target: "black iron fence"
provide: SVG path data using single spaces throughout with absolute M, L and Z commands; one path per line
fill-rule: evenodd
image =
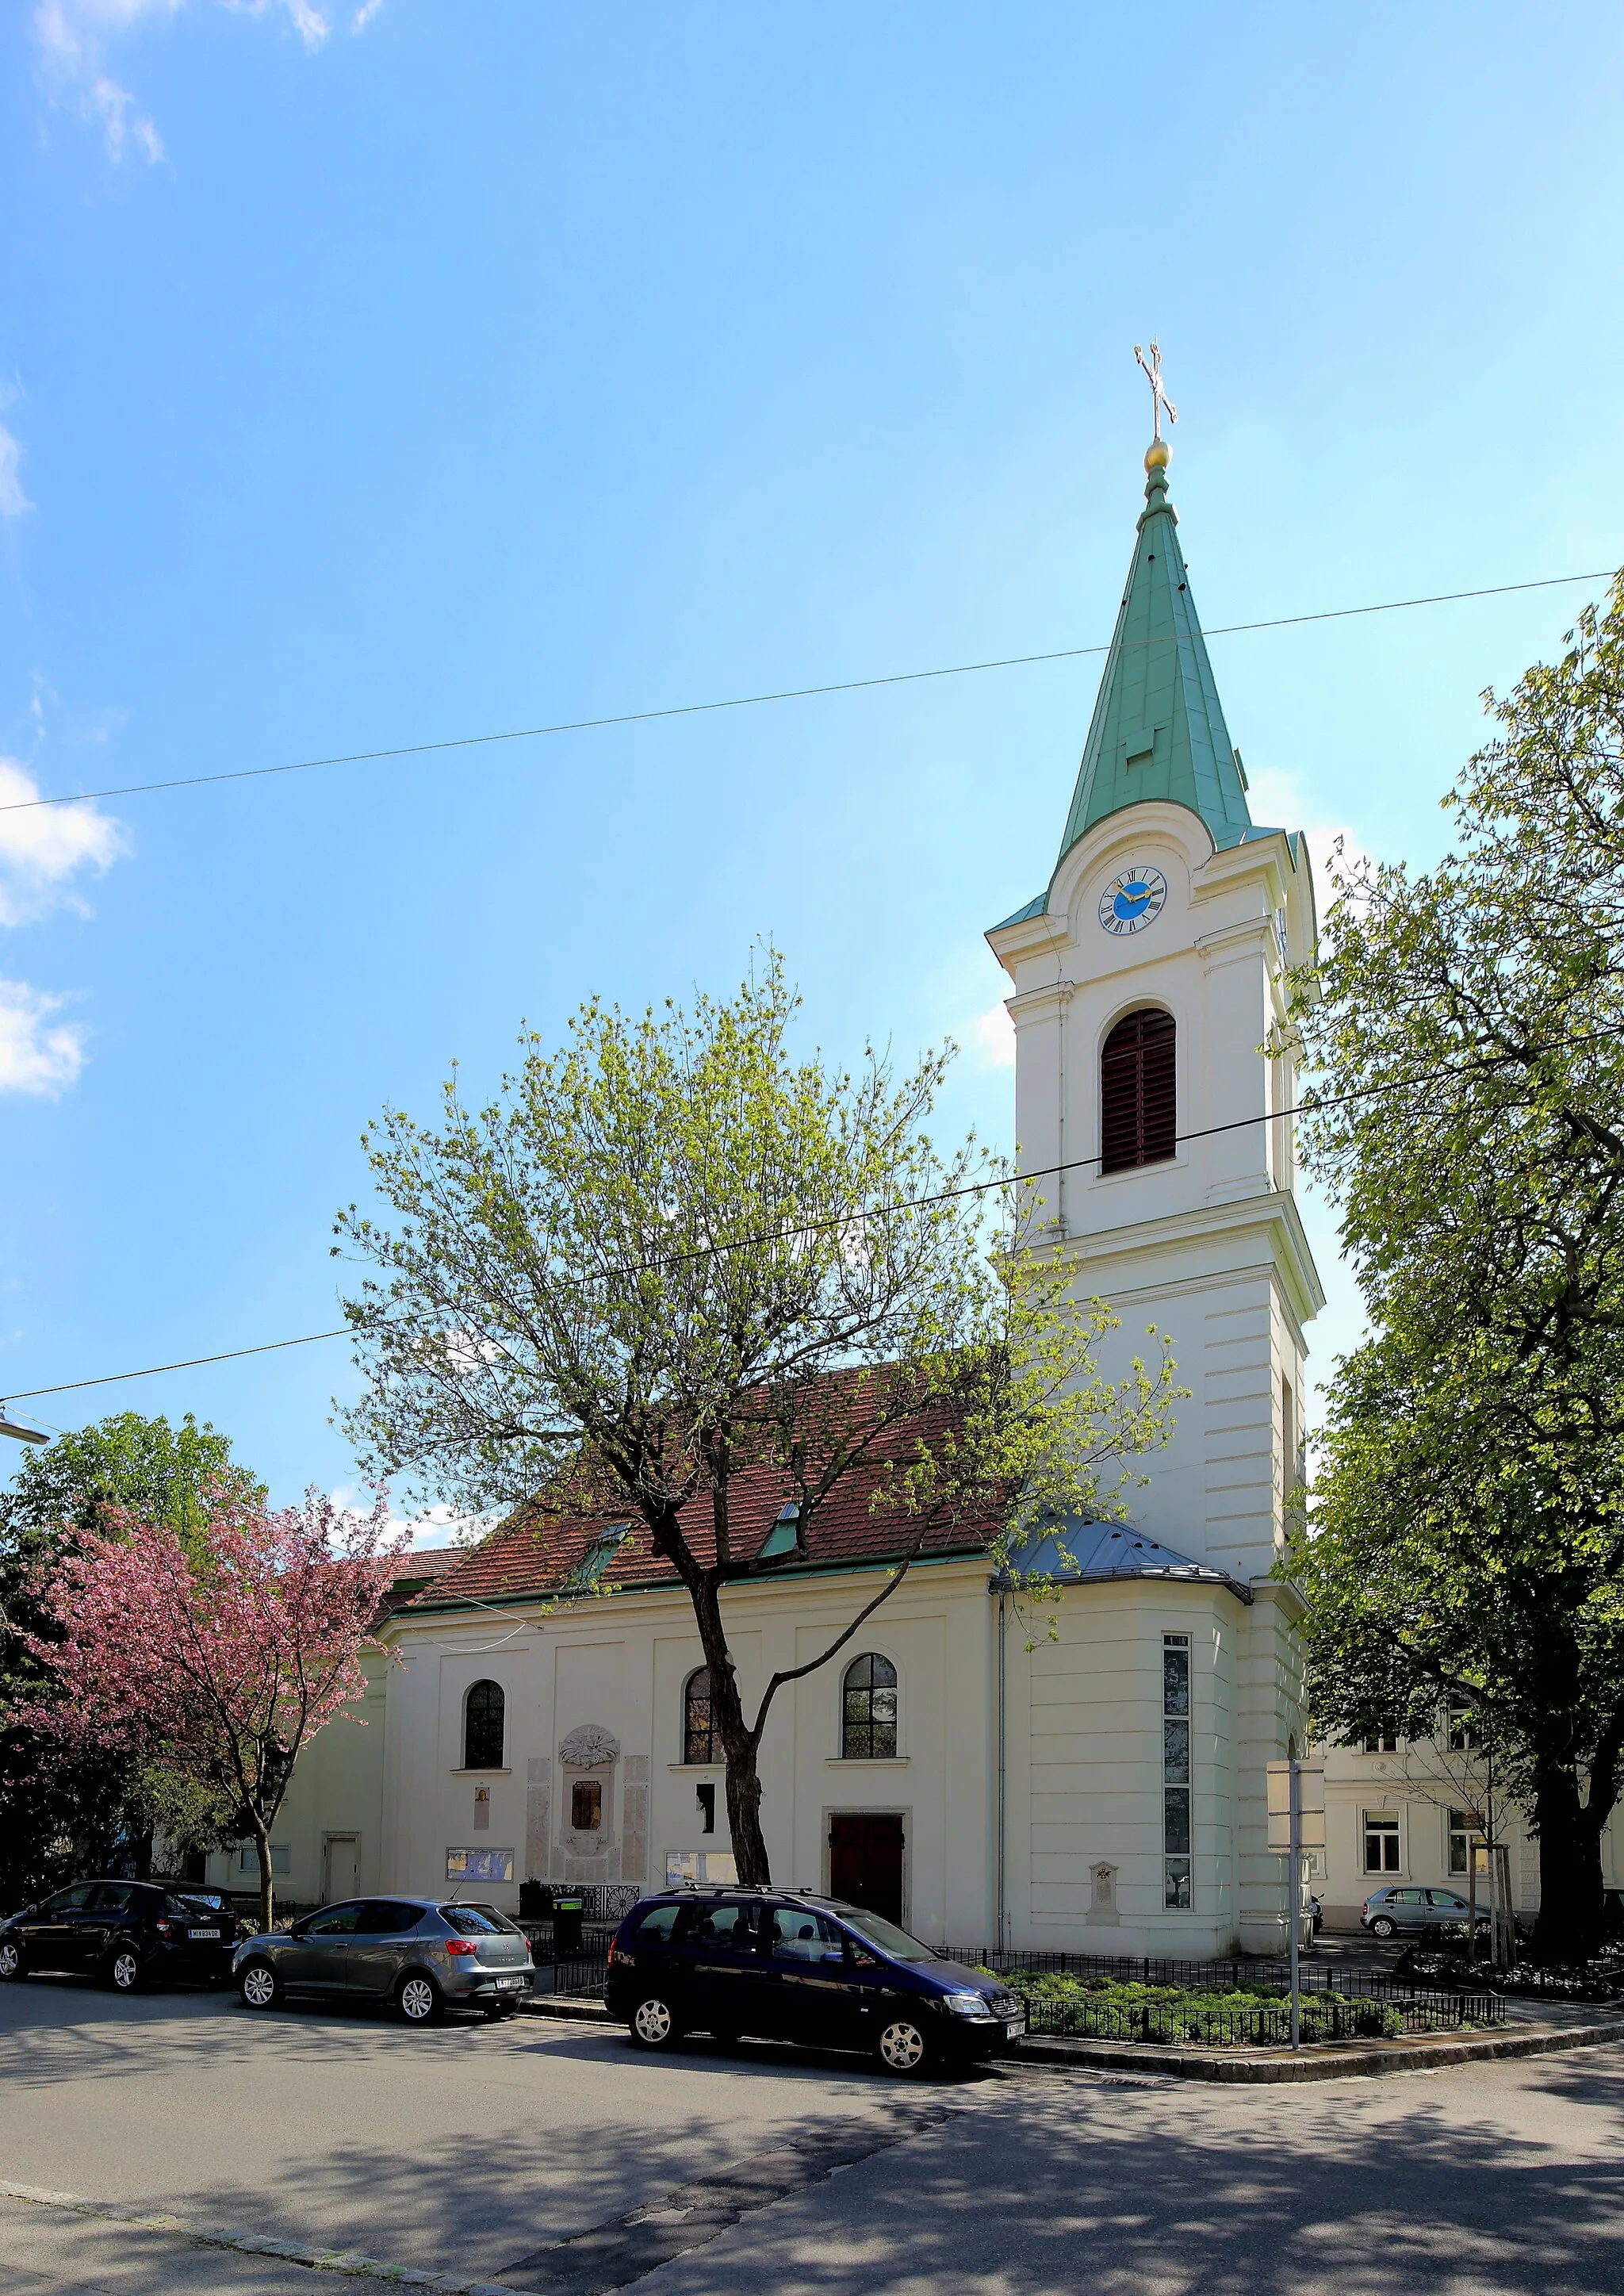
M 946 1957 L 1006 1973 L 1019 1972 L 1175 1988 L 1193 1992 L 1242 1989 L 1286 1990 L 1290 1984 L 1290 1962 L 1285 1958 L 1242 1957 L 1195 1960 L 952 1946 L 942 1948 Z M 1401 2001 L 1423 1992 L 1443 1994 L 1445 1987 L 1421 1985 L 1389 1972 L 1337 1964 L 1320 1964 L 1305 1956 L 1299 1967 L 1301 1989 Z
M 533 1992 L 575 1997 L 601 1997 L 605 1988 L 608 1965 L 608 1949 L 619 1923 L 614 1923 L 583 1925 L 580 1951 L 569 1951 L 562 1959 L 556 1954 L 553 1923 L 525 1921 L 520 1924 L 529 1940 L 537 1973 Z

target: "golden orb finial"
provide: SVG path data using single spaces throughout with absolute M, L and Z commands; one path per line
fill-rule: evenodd
M 1146 451 L 1144 457 L 1144 468 L 1148 473 L 1166 469 L 1170 460 L 1171 446 L 1165 440 L 1157 437 Z

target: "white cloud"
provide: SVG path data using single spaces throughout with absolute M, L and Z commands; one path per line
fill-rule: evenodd
M 0 1091 L 53 1097 L 76 1081 L 85 1058 L 84 1031 L 70 1023 L 52 1022 L 51 1016 L 63 1006 L 65 998 L 38 991 L 25 983 L 0 980 Z
M 474 1544 L 496 1525 L 501 1514 L 462 1516 L 444 1503 L 436 1503 L 410 1516 L 390 1512 L 384 1536 L 390 1542 L 407 1533 L 412 1551 Z M 349 1484 L 335 1486 L 329 1495 L 333 1505 L 347 1514 L 359 1518 L 369 1513 L 373 1495 L 371 1491 Z
M 52 99 L 70 103 L 81 118 L 99 123 L 109 158 L 118 163 L 133 140 L 152 162 L 162 157 L 162 142 L 152 120 L 133 111 L 135 97 L 103 70 L 102 35 L 122 30 L 138 16 L 152 12 L 154 5 L 168 14 L 180 0 L 38 0 L 32 22 Z
M 10 518 L 20 515 L 33 506 L 23 491 L 19 476 L 20 444 L 14 436 L 4 424 L 0 424 L 0 517 Z
M 974 1026 L 974 1037 L 981 1055 L 982 1065 L 987 1068 L 1013 1066 L 1015 1062 L 1015 1032 L 1013 1021 L 1005 1004 L 1001 1000 L 977 1017 Z
M 1255 824 L 1300 832 L 1306 836 L 1314 878 L 1317 915 L 1322 922 L 1335 896 L 1329 872 L 1340 840 L 1349 857 L 1361 849 L 1361 842 L 1349 825 L 1317 813 L 1311 796 L 1305 794 L 1300 775 L 1287 770 L 1267 767 L 1249 771 L 1248 805 Z
M 0 756 L 0 926 L 15 926 L 30 922 L 64 901 L 78 902 L 70 882 L 83 870 L 103 873 L 127 848 L 122 825 L 88 803 L 36 806 L 39 789 L 18 761 Z
M 151 163 L 164 158 L 164 144 L 153 121 L 135 108 L 135 97 L 107 69 L 107 51 L 146 21 L 177 16 L 192 0 L 36 0 L 32 26 L 51 101 L 70 105 L 81 117 L 100 126 L 107 154 L 115 163 L 136 150 Z M 330 14 L 314 0 L 214 0 L 233 12 L 252 17 L 285 16 L 308 53 L 319 49 L 331 36 Z M 352 30 L 362 31 L 383 0 L 361 0 L 353 15 Z

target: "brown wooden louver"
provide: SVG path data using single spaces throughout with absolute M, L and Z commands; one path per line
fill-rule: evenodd
M 1101 1170 L 1105 1174 L 1171 1157 L 1175 1153 L 1177 1133 L 1175 1070 L 1176 1026 L 1171 1014 L 1148 1006 L 1127 1014 L 1111 1031 L 1103 1048 L 1101 1062 Z

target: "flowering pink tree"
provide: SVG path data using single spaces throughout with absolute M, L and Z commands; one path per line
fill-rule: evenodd
M 107 1531 L 84 1531 L 40 1589 L 41 1606 L 62 1638 L 27 1637 L 29 1649 L 56 1677 L 56 1692 L 16 1718 L 74 1748 L 117 1748 L 135 1752 L 217 1795 L 257 1849 L 263 1925 L 274 1917 L 269 1837 L 300 1748 L 364 1692 L 363 1649 L 381 1647 L 372 1632 L 400 1542 L 384 1548 L 385 1505 L 381 1498 L 367 1518 L 349 1517 L 314 1491 L 302 1506 L 269 1513 L 230 1492 L 216 1489 L 189 1554 L 168 1528 L 127 1519 Z

